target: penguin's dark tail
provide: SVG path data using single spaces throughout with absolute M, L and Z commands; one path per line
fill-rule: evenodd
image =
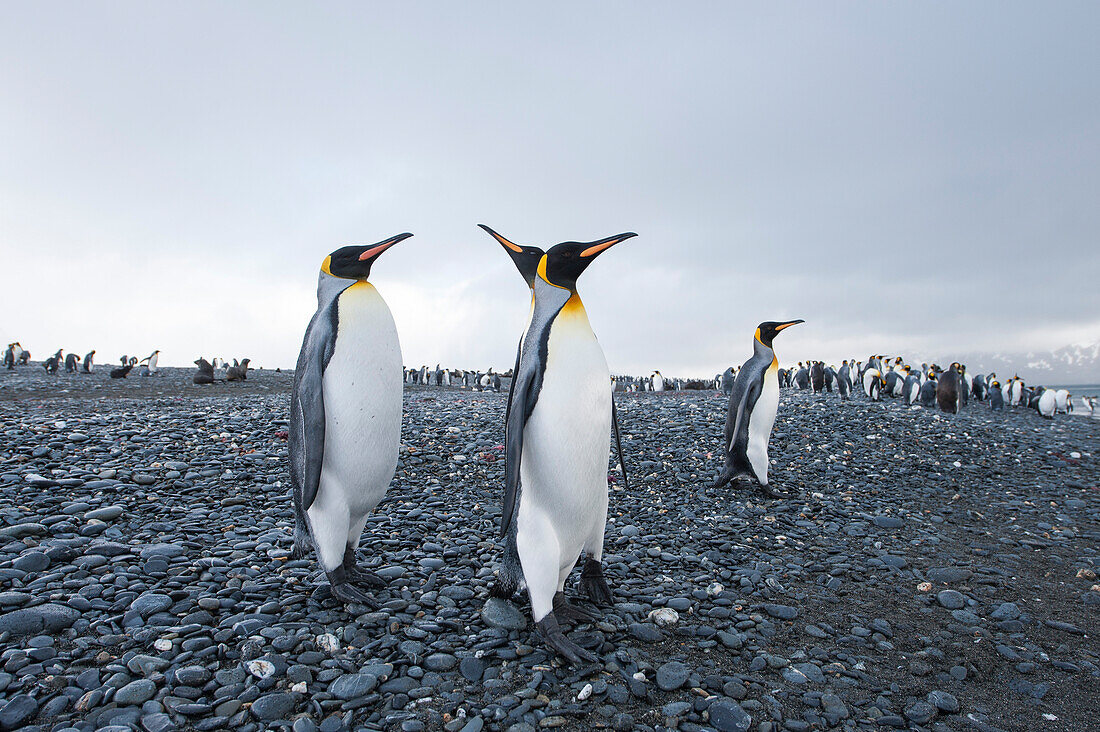
M 291 558 L 296 559 L 301 559 L 308 556 L 314 545 L 309 531 L 307 519 L 298 499 L 298 493 L 292 486 L 291 491 L 294 506 L 295 522 Z

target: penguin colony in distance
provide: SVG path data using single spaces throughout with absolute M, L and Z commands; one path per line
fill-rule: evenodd
M 328 579 L 332 595 L 340 601 L 377 607 L 377 603 L 357 584 L 377 584 L 381 581 L 356 566 L 356 551 L 367 517 L 385 495 L 397 465 L 402 413 L 402 361 L 396 327 L 387 304 L 368 280 L 374 261 L 388 249 L 412 235 L 404 232 L 371 246 L 346 246 L 331 253 L 321 264 L 317 289 L 318 307 L 307 328 L 294 374 L 288 447 L 295 518 L 294 555 L 302 558 L 312 548 Z
M 718 488 L 743 475 L 753 478 L 764 493 L 770 496 L 780 495 L 768 483 L 768 445 L 777 412 L 779 399 L 778 360 L 772 348 L 773 339 L 783 330 L 805 321 L 794 320 L 783 322 L 764 322 L 759 325 L 754 335 L 754 353 L 739 371 L 729 402 L 725 432 L 724 450 L 726 455 L 725 467 L 711 488 Z

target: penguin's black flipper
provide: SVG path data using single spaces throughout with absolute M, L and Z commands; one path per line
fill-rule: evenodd
M 751 408 L 745 411 L 749 404 L 755 404 L 762 390 L 762 380 L 753 379 L 743 393 L 737 407 L 733 428 L 729 443 L 724 447 L 727 454 L 731 453 L 743 431 L 747 434 L 748 427 L 747 422 Z
M 506 536 L 514 516 L 520 480 L 520 466 L 523 444 L 523 435 L 526 422 L 534 408 L 534 402 L 537 397 L 534 387 L 535 381 L 535 370 L 529 369 L 513 378 L 513 397 L 509 407 L 506 426 L 506 480 L 501 527 L 501 537 Z
M 623 477 L 624 487 L 629 493 L 629 486 L 627 472 L 623 455 L 621 440 L 621 434 L 614 397 L 614 393 L 612 393 L 612 418 L 618 458 Z
M 317 495 L 324 456 L 326 424 L 323 394 L 323 372 L 333 352 L 336 334 L 336 311 L 334 299 L 333 305 L 316 313 L 307 329 L 295 372 L 295 382 L 291 406 L 290 453 L 290 464 L 298 511 L 303 513 L 310 508 Z

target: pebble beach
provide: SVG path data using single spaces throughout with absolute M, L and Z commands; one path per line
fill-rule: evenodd
M 290 558 L 293 519 L 286 460 L 290 372 L 252 371 L 245 382 L 194 387 L 190 369 L 163 369 L 164 376 L 111 381 L 102 369 L 90 375 L 49 375 L 32 365 L 0 377 L 0 729 L 59 730 L 464 730 L 612 729 L 619 730 L 1079 730 L 1096 729 L 1100 697 L 1100 469 L 1100 420 L 1068 416 L 1049 422 L 1027 408 L 995 413 L 979 403 L 952 417 L 887 399 L 878 403 L 783 389 L 771 447 L 772 483 L 791 497 L 774 501 L 745 483 L 717 490 L 707 487 L 720 466 L 726 399 L 713 391 L 616 394 L 631 489 L 613 461 L 604 566 L 616 603 L 569 636 L 601 659 L 585 669 L 562 666 L 540 643 L 524 600 L 488 600 L 499 548 L 506 394 L 439 387 L 406 387 L 400 463 L 388 495 L 369 520 L 360 545 L 361 563 L 386 580 L 378 610 L 334 603 L 313 559 Z

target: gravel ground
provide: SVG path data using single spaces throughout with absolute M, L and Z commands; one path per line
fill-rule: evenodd
M 1099 421 L 1069 416 L 1050 422 L 1023 408 L 995 415 L 974 403 L 956 418 L 904 406 L 783 391 L 772 447 L 774 485 L 794 493 L 788 500 L 765 500 L 748 487 L 711 491 L 726 403 L 712 392 L 617 395 L 633 489 L 625 491 L 614 469 L 604 569 L 618 600 L 598 624 L 572 630 L 572 637 L 601 655 L 602 663 L 586 669 L 565 669 L 541 650 L 524 602 L 486 601 L 497 556 L 505 395 L 416 387 L 406 392 L 401 462 L 389 494 L 368 524 L 361 547 L 363 562 L 387 580 L 380 611 L 333 605 L 312 562 L 289 559 L 292 513 L 286 486 L 287 373 L 251 372 L 247 383 L 192 387 L 188 369 L 166 369 L 163 378 L 46 375 L 36 367 L 0 374 L 0 729 L 345 729 L 457 730 L 562 728 L 772 730 L 788 729 L 1097 730 L 1100 652 L 1094 639 L 1100 604 L 1100 496 L 1096 463 Z

